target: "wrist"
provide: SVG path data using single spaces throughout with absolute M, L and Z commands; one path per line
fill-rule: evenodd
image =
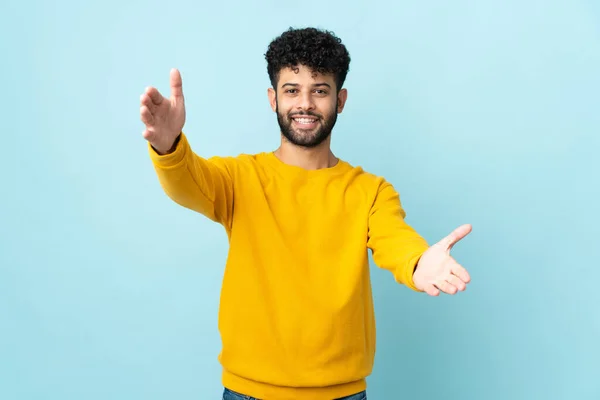
M 181 137 L 181 132 L 175 139 L 170 147 L 167 149 L 160 148 L 152 144 L 151 144 L 153 149 L 160 155 L 165 155 L 173 153 L 176 149 Z

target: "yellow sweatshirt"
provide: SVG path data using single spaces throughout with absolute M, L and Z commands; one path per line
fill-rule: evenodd
M 429 244 L 404 221 L 405 214 L 398 194 L 389 182 L 340 160 L 334 167 L 310 171 L 283 163 L 271 152 L 233 157 L 202 158 L 192 151 L 183 132 L 174 152 L 160 156 L 149 146 L 150 156 L 163 189 L 172 200 L 223 225 L 228 236 L 230 246 L 224 274 L 219 313 L 219 328 L 222 339 L 222 350 L 218 358 L 223 368 L 222 383 L 231 390 L 261 399 L 286 399 L 329 400 L 365 390 L 367 376 L 371 373 L 375 354 L 375 322 L 367 252 L 370 248 L 376 265 L 392 272 L 396 281 L 416 290 L 412 276 L 417 261 Z

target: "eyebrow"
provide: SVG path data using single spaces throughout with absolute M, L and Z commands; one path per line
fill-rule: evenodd
M 310 86 L 316 87 L 320 87 L 324 86 L 330 88 L 331 90 L 331 86 L 328 84 L 324 82 L 320 82 L 322 83 L 316 83 Z M 287 86 L 294 87 L 300 87 L 301 85 L 297 83 L 286 83 L 282 85 L 282 89 L 283 88 Z

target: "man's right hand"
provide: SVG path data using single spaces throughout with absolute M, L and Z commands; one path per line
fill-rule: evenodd
M 156 88 L 149 86 L 140 98 L 141 102 L 140 114 L 142 122 L 145 124 L 146 128 L 142 135 L 152 146 L 159 154 L 166 154 L 173 151 L 174 145 L 183 128 L 185 121 L 185 110 L 184 99 L 182 89 L 182 81 L 180 73 L 177 69 L 172 69 L 170 73 L 170 85 L 171 95 L 168 99 L 162 96 Z

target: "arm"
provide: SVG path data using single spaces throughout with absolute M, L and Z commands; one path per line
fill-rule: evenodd
M 169 197 L 182 206 L 194 210 L 223 225 L 229 230 L 231 224 L 233 201 L 233 187 L 232 178 L 226 164 L 226 159 L 216 157 L 209 159 L 204 159 L 193 152 L 185 136 L 182 132 L 186 115 L 181 75 L 177 69 L 172 69 L 170 73 L 170 82 L 171 96 L 167 99 L 153 87 L 148 87 L 141 97 L 140 117 L 146 128 L 142 135 L 148 142 L 149 153 L 161 185 Z
M 200 213 L 214 221 L 220 223 L 226 227 L 230 227 L 233 208 L 233 181 L 224 158 L 216 157 L 206 159 L 199 156 L 193 152 L 185 135 L 181 132 L 171 151 L 165 154 L 159 153 L 149 142 L 148 147 L 149 153 L 160 183 L 166 194 L 174 201 L 182 206 Z
M 368 227 L 368 237 L 367 246 L 371 249 L 374 261 L 377 266 L 390 271 L 394 276 L 396 281 L 403 284 L 416 291 L 422 291 L 415 286 L 413 274 L 420 257 L 429 247 L 425 239 L 421 236 L 410 226 L 404 220 L 406 214 L 402 207 L 399 195 L 390 183 L 383 181 L 380 186 L 369 216 Z

